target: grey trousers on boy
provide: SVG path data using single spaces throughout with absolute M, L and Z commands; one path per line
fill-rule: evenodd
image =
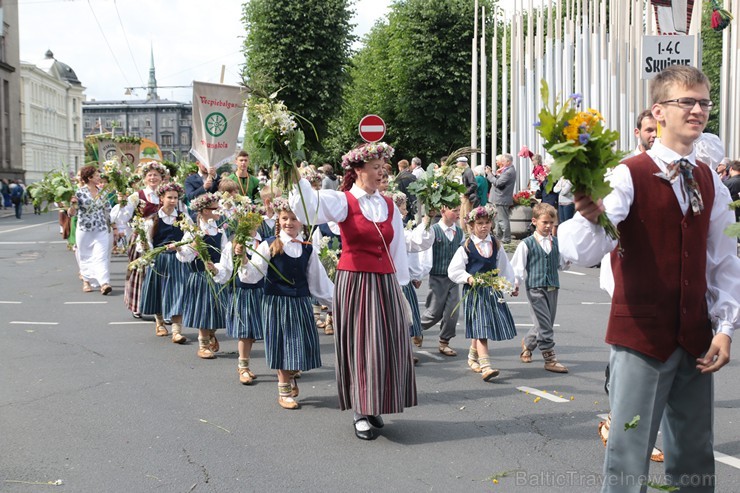
M 553 327 L 557 309 L 558 289 L 540 288 L 531 288 L 526 290 L 532 314 L 533 323 L 533 327 L 529 330 L 524 339 L 525 346 L 531 351 L 538 347 L 541 351 L 546 351 L 554 348 L 554 332 Z
M 713 451 L 713 374 L 702 374 L 696 367 L 696 359 L 679 346 L 665 363 L 627 348 L 612 345 L 610 357 L 610 400 L 612 420 L 605 457 L 602 493 L 643 492 L 647 491 L 646 480 L 680 487 L 680 492 L 714 492 L 716 479 Z M 650 457 L 660 425 L 663 432 L 666 477 L 658 481 L 648 477 Z M 625 424 L 637 421 L 636 426 L 625 429 Z
M 427 330 L 441 320 L 439 338 L 443 340 L 448 341 L 456 335 L 456 327 L 462 306 L 457 306 L 460 300 L 460 292 L 458 284 L 452 281 L 446 276 L 429 275 L 429 292 L 426 302 L 426 308 L 421 315 L 421 325 L 423 330 Z

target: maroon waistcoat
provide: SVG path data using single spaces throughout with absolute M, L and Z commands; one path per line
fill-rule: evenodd
M 715 191 L 710 168 L 701 162 L 694 170 L 694 176 L 699 186 L 705 208 L 700 215 L 694 216 L 690 205 L 685 216 L 681 211 L 671 183 L 654 175 L 661 171 L 648 155 L 644 153 L 623 162 L 629 169 L 634 186 L 634 200 L 627 218 L 619 224 L 621 255 L 615 250 L 611 255 L 615 286 L 606 337 L 606 343 L 626 347 L 661 361 L 666 361 L 679 345 L 694 357 L 700 357 L 709 347 L 713 334 L 706 304 L 706 263 L 708 231 Z

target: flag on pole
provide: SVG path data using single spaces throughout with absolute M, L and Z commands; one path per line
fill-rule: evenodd
M 196 159 L 210 168 L 216 168 L 232 160 L 236 153 L 237 139 L 241 125 L 244 105 L 241 87 L 235 86 L 193 81 L 193 112 L 192 125 L 193 135 L 191 152 Z
M 662 35 L 667 34 L 688 34 L 691 22 L 694 0 L 651 0 L 656 16 L 656 24 L 658 29 L 658 33 Z

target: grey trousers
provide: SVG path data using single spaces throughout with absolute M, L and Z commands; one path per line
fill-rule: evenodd
M 646 492 L 645 480 L 681 487 L 681 492 L 714 492 L 716 479 L 713 451 L 713 379 L 711 374 L 701 374 L 696 368 L 696 359 L 679 347 L 665 363 L 620 346 L 612 346 L 610 358 L 610 401 L 612 418 L 604 465 L 604 481 L 602 493 L 627 492 Z M 647 478 L 651 453 L 660 426 L 663 432 L 666 477 L 662 478 Z M 640 419 L 636 427 L 625 430 L 625 425 L 639 415 Z
M 440 339 L 449 340 L 456 335 L 456 327 L 462 306 L 457 306 L 460 300 L 460 293 L 459 286 L 446 276 L 429 275 L 429 293 L 426 300 L 426 307 L 424 311 L 421 315 L 421 326 L 424 331 L 441 321 L 440 328 Z
M 529 330 L 524 339 L 525 346 L 531 351 L 538 347 L 542 351 L 546 351 L 554 348 L 554 332 L 553 327 L 557 309 L 558 290 L 549 290 L 546 288 L 532 288 L 526 290 L 527 295 L 532 313 L 533 327 Z
M 511 208 L 507 205 L 502 205 L 496 204 L 496 214 L 493 231 L 495 236 L 500 239 L 504 243 L 511 243 L 510 216 Z

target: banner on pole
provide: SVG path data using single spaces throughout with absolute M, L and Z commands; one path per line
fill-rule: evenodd
M 139 152 L 140 145 L 129 142 L 117 142 L 111 139 L 98 140 L 98 157 L 100 163 L 116 158 L 122 163 L 127 163 L 134 168 L 138 167 L 140 157 Z
M 241 125 L 244 105 L 241 87 L 235 86 L 193 81 L 193 102 L 192 125 L 193 135 L 191 152 L 196 159 L 210 168 L 215 168 L 232 160 L 235 155 L 238 135 Z

